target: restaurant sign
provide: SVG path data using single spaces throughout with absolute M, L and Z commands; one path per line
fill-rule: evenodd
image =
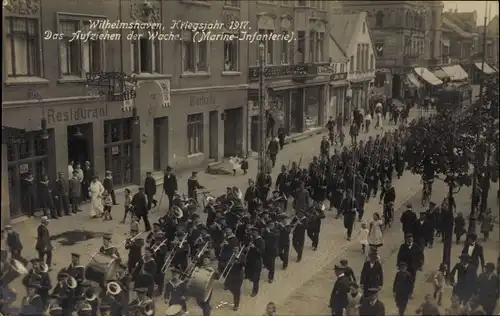
M 294 65 L 269 66 L 264 68 L 264 77 L 267 78 L 295 77 L 302 76 L 316 76 L 318 72 L 318 68 L 316 65 L 308 64 L 298 64 Z M 249 67 L 249 81 L 255 81 L 259 80 L 260 71 L 260 67 Z
M 318 74 L 321 75 L 328 75 L 330 78 L 330 82 L 334 81 L 338 81 L 347 80 L 347 73 L 344 72 L 340 73 L 336 72 L 336 69 L 328 65 L 318 66 Z

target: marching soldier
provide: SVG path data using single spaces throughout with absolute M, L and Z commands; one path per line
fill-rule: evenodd
M 27 295 L 23 298 L 22 303 L 21 312 L 21 316 L 42 316 L 44 313 L 44 304 L 41 297 L 37 293 L 39 289 L 40 285 L 36 283 L 26 284 Z
M 237 246 L 233 248 L 233 253 L 235 256 L 234 263 L 229 272 L 225 281 L 224 286 L 230 291 L 233 296 L 233 310 L 237 311 L 239 307 L 241 296 L 241 288 L 243 283 L 244 277 L 244 265 L 242 253 L 241 249 Z M 238 258 L 238 253 L 240 255 Z
M 111 257 L 118 258 L 116 259 L 121 259 L 120 255 L 117 248 L 116 247 L 111 245 L 111 240 L 112 238 L 110 234 L 103 236 L 103 245 L 100 247 L 99 252 L 104 255 Z
M 71 264 L 66 268 L 65 272 L 70 276 L 74 278 L 77 282 L 77 286 L 75 289 L 75 296 L 79 296 L 82 292 L 81 291 L 81 284 L 85 277 L 85 267 L 81 265 L 80 264 L 80 254 L 76 253 L 71 253 Z
M 76 284 L 69 284 L 69 275 L 65 272 L 60 272 L 57 276 L 58 282 L 54 288 L 52 292 L 52 296 L 56 295 L 61 302 L 61 306 L 65 311 L 69 310 L 74 306 L 75 302 L 74 297 L 75 299 L 75 288 L 71 288 L 70 286 L 76 286 Z
M 178 188 L 177 178 L 176 177 L 173 173 L 173 169 L 169 166 L 167 166 L 163 181 L 163 188 L 164 192 L 167 196 L 169 199 L 169 207 L 170 209 L 173 205 L 174 196 L 177 192 Z
M 69 198 L 69 194 L 68 183 L 67 183 L 63 172 L 58 172 L 58 177 L 55 183 L 54 197 L 55 199 L 57 215 L 60 217 L 62 216 L 62 211 L 64 210 L 65 215 L 70 215 Z
M 151 298 L 153 293 L 154 285 L 154 277 L 156 274 L 157 268 L 156 263 L 153 257 L 154 252 L 150 247 L 144 248 L 144 254 L 141 260 L 138 264 L 137 268 L 139 271 L 136 278 L 134 279 L 136 288 L 143 288 L 147 289 L 147 296 Z
M 94 291 L 90 286 L 85 292 L 84 295 L 85 299 L 85 303 L 89 305 L 91 308 L 91 316 L 97 316 L 99 301 Z
M 148 247 L 152 247 L 152 246 L 155 242 L 155 238 L 156 234 L 162 232 L 161 227 L 159 223 L 153 223 L 153 231 L 149 232 L 146 238 L 146 244 Z
M 255 187 L 255 182 L 251 179 L 248 180 L 248 185 L 249 185 L 246 191 L 244 197 L 244 201 L 246 205 L 247 203 L 249 213 L 253 218 L 255 215 L 255 211 L 257 208 L 257 202 L 259 199 L 259 193 L 256 186 Z
M 48 273 L 48 267 L 37 259 L 32 259 L 31 261 L 32 265 L 32 269 L 29 270 L 28 274 L 24 277 L 23 281 L 23 285 L 27 287 L 31 284 L 36 284 L 37 293 L 40 297 L 44 306 L 46 305 L 48 298 L 49 292 L 52 287 L 50 277 Z
M 157 203 L 157 201 L 154 197 L 156 193 L 157 189 L 157 186 L 155 178 L 153 177 L 151 172 L 146 172 L 146 176 L 144 184 L 145 194 L 147 198 L 147 206 L 148 210 L 152 210 L 151 209 L 156 207 Z
M 72 315 L 79 316 L 92 316 L 92 306 L 87 303 L 85 297 L 86 296 L 81 296 L 77 298 L 77 302 L 75 306 L 75 310 Z
M 312 213 L 307 220 L 307 234 L 311 241 L 313 250 L 316 251 L 318 246 L 319 241 L 319 237 L 321 226 L 321 221 L 326 217 L 323 210 L 323 204 L 315 202 L 314 209 L 312 209 Z
M 291 229 L 290 224 L 286 223 L 287 217 L 286 213 L 282 213 L 278 215 L 278 220 L 277 224 L 279 233 L 278 246 L 278 254 L 282 263 L 282 269 L 285 270 L 288 266 L 289 259 L 290 241 L 290 237 Z
M 170 306 L 174 305 L 178 305 L 182 306 L 183 311 L 187 311 L 186 300 L 185 295 L 186 285 L 184 281 L 180 279 L 181 271 L 174 269 L 171 270 L 172 277 L 167 283 L 165 287 L 164 299 L 166 303 Z
M 280 194 L 281 195 L 285 197 L 284 202 L 283 211 L 287 211 L 288 197 L 290 192 L 289 183 L 289 175 L 287 171 L 287 167 L 283 164 L 281 167 L 281 173 L 277 176 L 275 186 L 276 190 L 278 190 Z
M 49 299 L 49 303 L 47 308 L 47 312 L 48 316 L 66 316 L 71 315 L 71 309 L 67 310 L 65 308 L 64 312 L 63 309 L 61 305 L 59 296 L 56 294 L 52 294 Z
M 118 316 L 122 315 L 125 310 L 127 309 L 128 305 L 128 292 L 124 292 L 117 288 L 111 288 L 112 293 L 107 289 L 103 296 L 99 307 L 100 315 L 103 316 Z M 116 280 L 109 280 L 108 285 L 110 281 L 111 282 L 116 282 Z
M 48 218 L 45 216 L 41 216 L 41 222 L 37 229 L 37 241 L 35 247 L 38 253 L 39 260 L 45 262 L 48 268 L 50 269 L 52 261 L 52 252 L 53 248 L 51 243 L 49 231 L 47 227 L 49 222 Z M 45 257 L 46 261 L 43 261 Z
M 188 243 L 186 238 L 183 237 L 187 234 L 182 231 L 176 231 L 176 236 L 174 240 L 171 245 L 172 249 L 174 249 L 175 253 L 172 262 L 173 267 L 181 271 L 186 271 L 188 266 L 190 251 Z
M 272 180 L 271 173 L 270 175 L 271 170 L 266 170 L 264 174 L 259 174 L 256 181 L 259 193 L 259 197 L 261 201 L 266 201 L 271 187 L 272 185 Z
M 164 287 L 164 275 L 161 270 L 164 264 L 167 253 L 167 247 L 165 243 L 165 234 L 162 232 L 160 232 L 155 235 L 155 242 L 152 247 L 154 251 L 154 258 L 157 268 L 154 277 L 154 281 L 157 286 L 159 296 L 163 293 Z
M 154 302 L 147 296 L 148 289 L 146 288 L 136 288 L 135 290 L 137 297 L 137 298 L 131 301 L 129 306 L 131 311 L 135 311 L 136 315 L 146 316 L 154 316 L 155 310 Z
M 253 283 L 251 296 L 254 297 L 258 294 L 259 290 L 260 276 L 262 268 L 263 261 L 263 257 L 265 250 L 265 242 L 259 234 L 259 229 L 254 226 L 251 230 L 251 239 L 248 246 L 249 248 L 246 256 L 245 269 L 245 278 L 250 280 Z
M 125 245 L 125 249 L 128 250 L 128 259 L 127 264 L 128 272 L 131 273 L 141 259 L 142 255 L 142 247 L 144 244 L 144 239 L 136 238 L 139 233 L 137 229 L 130 230 L 131 236 L 126 240 Z
M 347 240 L 350 240 L 351 238 L 352 233 L 354 224 L 356 217 L 356 211 L 357 207 L 356 202 L 353 196 L 351 189 L 347 189 L 347 195 L 342 202 L 341 206 L 341 210 L 343 217 L 344 227 L 346 228 L 347 232 Z
M 278 254 L 278 234 L 275 228 L 274 221 L 269 219 L 266 223 L 266 227 L 263 231 L 262 236 L 264 240 L 265 244 L 265 250 L 263 258 L 264 267 L 268 270 L 268 282 L 271 283 L 274 281 L 275 267 L 275 261 Z
M 299 209 L 296 216 L 296 222 L 291 226 L 295 226 L 292 229 L 292 244 L 294 249 L 297 253 L 297 262 L 300 262 L 302 259 L 304 245 L 305 241 L 306 225 L 306 217 L 303 211 Z

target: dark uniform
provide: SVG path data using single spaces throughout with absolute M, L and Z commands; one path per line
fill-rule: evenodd
M 393 285 L 393 289 L 392 289 L 396 305 L 401 316 L 404 315 L 407 305 L 411 295 L 412 289 L 413 277 L 407 270 L 407 265 L 404 261 L 400 265 L 400 270 L 396 273 Z
M 280 221 L 278 224 L 279 237 L 278 242 L 278 254 L 283 264 L 281 268 L 286 269 L 288 265 L 289 260 L 290 240 L 291 226 L 288 224 L 284 224 Z M 285 219 L 288 215 L 284 214 L 280 216 Z
M 168 196 L 169 200 L 169 207 L 170 209 L 173 205 L 174 196 L 178 188 L 178 184 L 176 176 L 172 173 L 173 169 L 169 166 L 168 166 L 165 173 L 163 181 L 163 187 L 164 193 Z
M 187 180 L 188 193 L 188 197 L 196 200 L 197 202 L 198 200 L 198 196 L 197 191 L 200 189 L 204 189 L 204 187 L 200 185 L 198 180 L 196 176 L 197 174 L 197 172 L 193 172 L 191 177 Z
M 150 254 L 146 255 L 139 261 L 137 270 L 139 271 L 134 278 L 135 288 L 147 288 L 147 297 L 152 297 L 154 286 L 154 278 L 156 274 L 157 270 L 155 259 L 153 257 L 153 252 L 151 248 L 147 248 L 144 250 Z
M 385 308 L 384 304 L 378 300 L 377 295 L 379 288 L 367 289 L 370 294 L 366 299 L 362 300 L 361 304 L 359 308 L 359 316 L 386 316 Z
M 152 176 L 151 172 L 147 172 L 146 178 L 145 179 L 144 186 L 145 194 L 147 198 L 147 207 L 149 211 L 152 207 L 156 207 L 157 203 L 157 202 L 154 198 L 155 195 L 157 190 L 157 186 L 155 178 Z
M 268 280 L 270 284 L 274 281 L 275 267 L 275 262 L 278 255 L 278 248 L 279 232 L 275 229 L 274 225 L 274 221 L 270 220 L 266 223 L 268 227 L 264 229 L 262 236 L 264 240 L 265 244 L 265 250 L 263 258 L 263 262 L 264 266 L 268 271 Z
M 313 251 L 317 250 L 318 245 L 319 241 L 319 236 L 321 228 L 321 222 L 325 217 L 324 211 L 321 209 L 321 205 L 319 205 L 313 210 L 313 214 L 307 219 L 307 234 L 310 239 L 312 243 Z
M 65 270 L 66 273 L 77 281 L 77 287 L 75 290 L 75 296 L 79 296 L 81 293 L 81 284 L 85 277 L 85 267 L 79 264 L 79 261 L 80 255 L 76 253 L 71 253 L 72 258 L 72 262 Z
M 302 212 L 298 212 L 297 219 L 297 221 L 293 229 L 292 236 L 292 244 L 294 249 L 297 253 L 297 262 L 300 262 L 302 258 L 303 250 L 305 241 L 306 225 L 306 218 L 303 214 Z
M 348 295 L 351 281 L 349 277 L 343 273 L 343 266 L 335 264 L 335 271 L 337 275 L 337 279 L 332 290 L 330 297 L 329 305 L 332 310 L 332 316 L 343 316 L 343 312 L 346 307 L 347 309 L 348 303 Z
M 422 268 L 424 261 L 424 255 L 422 250 L 417 244 L 413 242 L 413 237 L 410 233 L 406 237 L 406 242 L 400 246 L 397 257 L 397 261 L 398 267 L 401 263 L 405 262 L 407 265 L 408 272 L 412 275 L 413 279 L 412 281 L 411 294 L 413 293 L 414 284 L 416 277 L 416 272 Z
M 75 289 L 73 289 L 68 286 L 67 279 L 69 275 L 64 272 L 63 273 L 59 273 L 58 278 L 58 282 L 52 291 L 52 295 L 57 295 L 61 303 L 61 307 L 63 307 L 66 311 L 71 309 L 75 303 Z
M 382 287 L 383 283 L 383 269 L 381 264 L 379 260 L 378 261 L 378 256 L 376 251 L 372 251 L 369 255 L 370 260 L 366 261 L 363 265 L 360 277 L 360 285 L 362 285 L 364 289 L 364 297 L 369 297 L 370 295 L 369 288 L 378 288 Z
M 172 279 L 168 281 L 165 288 L 164 299 L 168 302 L 169 306 L 176 305 L 181 305 L 184 311 L 187 310 L 185 293 L 186 289 L 186 284 L 184 281 L 180 281 L 179 278 L 180 271 L 176 270 L 172 270 Z
M 49 296 L 49 292 L 52 287 L 50 277 L 48 273 L 40 270 L 37 265 L 41 262 L 37 259 L 30 260 L 33 265 L 38 267 L 29 270 L 28 274 L 23 278 L 23 285 L 27 287 L 32 286 L 30 285 L 35 284 L 36 291 L 42 301 L 44 307 L 46 304 Z
M 23 316 L 40 316 L 44 315 L 44 303 L 42 302 L 42 298 L 37 294 L 33 294 L 35 295 L 30 295 L 23 298 L 21 308 L 20 315 Z M 29 284 L 28 287 L 32 288 L 36 288 L 39 286 L 35 284 Z
M 260 275 L 261 273 L 263 262 L 263 258 L 265 250 L 265 242 L 262 237 L 258 235 L 259 231 L 257 228 L 252 228 L 252 241 L 250 242 L 248 252 L 246 256 L 245 269 L 245 278 L 249 280 L 253 283 L 252 292 L 251 296 L 253 297 L 257 295 L 259 290 Z
M 131 273 L 141 259 L 142 255 L 142 248 L 144 244 L 144 239 L 138 238 L 137 238 L 132 241 L 131 239 L 130 239 L 125 242 L 125 249 L 129 251 L 128 254 L 128 260 L 127 262 L 128 272 Z M 132 234 L 137 234 L 137 232 L 132 232 Z
M 152 309 L 152 314 L 148 315 L 149 316 L 154 316 L 155 312 L 154 301 L 153 301 L 145 295 L 148 290 L 145 288 L 136 288 L 135 290 L 137 294 L 137 298 L 131 301 L 129 305 L 129 308 L 130 312 L 134 313 L 137 315 L 145 315 L 144 311 L 146 306 L 150 306 Z
M 151 247 L 155 250 L 154 254 L 154 258 L 156 265 L 156 271 L 154 277 L 154 281 L 158 289 L 158 294 L 161 295 L 164 289 L 164 280 L 165 276 L 161 270 L 165 263 L 166 256 L 168 251 L 166 244 L 161 245 L 163 241 L 165 241 L 165 233 L 157 233 L 154 238 L 155 238 L 155 244 Z
M 233 266 L 231 268 L 228 273 L 227 277 L 224 283 L 225 288 L 229 290 L 233 296 L 234 311 L 238 310 L 240 302 L 241 296 L 241 288 L 243 283 L 244 277 L 244 264 L 242 256 L 238 257 L 235 257 Z M 235 256 L 239 253 L 239 248 L 234 248 Z

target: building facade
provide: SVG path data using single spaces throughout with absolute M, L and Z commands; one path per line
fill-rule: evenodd
M 351 117 L 352 111 L 357 108 L 368 110 L 369 106 L 369 100 L 375 77 L 376 57 L 370 29 L 367 22 L 367 16 L 366 12 L 358 12 L 350 14 L 334 14 L 331 18 L 333 37 L 343 50 L 348 58 L 347 73 L 347 79 L 349 83 L 349 88 L 347 91 L 347 101 L 344 116 Z
M 327 33 L 328 27 L 328 1 L 251 1 L 249 11 L 249 24 L 252 30 L 257 30 L 262 34 L 278 33 L 291 35 L 295 39 L 290 41 L 264 41 L 264 52 L 259 51 L 259 41 L 249 45 L 249 72 L 248 76 L 249 86 L 248 96 L 249 104 L 248 122 L 251 135 L 249 141 L 250 147 L 254 152 L 258 150 L 259 113 L 258 106 L 260 64 L 261 58 L 264 65 L 265 106 L 274 113 L 276 129 L 282 124 L 288 135 L 295 133 L 301 133 L 325 124 L 326 107 L 328 95 L 329 76 L 325 75 L 318 76 L 318 65 L 327 64 L 328 60 Z
M 29 172 L 34 173 L 37 183 L 45 173 L 53 180 L 58 171 L 66 172 L 68 163 L 90 161 L 97 176 L 103 177 L 105 170 L 113 171 L 116 186 L 142 183 L 146 171 L 162 171 L 168 164 L 177 169 L 198 166 L 207 162 L 245 151 L 247 134 L 243 122 L 247 122 L 247 42 L 201 41 L 193 43 L 192 32 L 170 27 L 179 19 L 195 22 L 248 20 L 248 8 L 245 2 L 234 1 L 219 2 L 199 1 L 115 1 L 93 0 L 80 5 L 63 1 L 42 2 L 38 0 L 28 0 L 17 6 L 4 8 L 3 102 L 3 125 L 23 131 L 23 137 L 6 143 L 8 183 L 11 216 L 21 215 L 20 201 L 23 177 Z M 100 89 L 87 84 L 86 76 L 104 71 L 134 75 L 137 80 L 133 87 L 124 82 L 114 91 L 135 93 L 135 99 L 118 101 L 119 97 L 103 95 Z M 150 39 L 147 33 L 156 30 L 128 29 L 104 29 L 89 22 L 106 20 L 127 22 L 148 21 L 164 27 L 162 33 L 170 34 L 175 40 Z M 107 34 L 109 40 L 69 41 L 74 32 Z M 42 137 L 46 131 L 49 137 Z
M 328 98 L 327 116 L 334 118 L 347 111 L 345 106 L 349 104 L 346 97 L 349 84 L 347 80 L 348 72 L 348 61 L 347 56 L 333 36 L 332 32 L 330 32 L 328 38 L 329 65 L 320 66 L 317 74 L 329 76 L 330 80 Z
M 366 11 L 367 15 L 368 25 L 373 35 L 374 46 L 377 54 L 376 59 L 376 76 L 375 85 L 378 90 L 394 98 L 399 98 L 403 96 L 407 84 L 406 75 L 412 73 L 416 67 L 428 67 L 429 62 L 440 56 L 441 38 L 441 17 L 443 6 L 442 2 L 416 1 L 338 1 L 338 8 L 333 12 L 342 13 L 352 13 Z

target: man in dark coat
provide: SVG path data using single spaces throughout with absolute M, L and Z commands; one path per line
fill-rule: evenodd
M 476 269 L 480 266 L 482 271 L 484 271 L 484 266 L 485 264 L 483 247 L 475 241 L 477 241 L 477 236 L 475 233 L 471 233 L 467 235 L 467 239 L 463 249 L 461 253 L 466 254 L 470 257 L 470 263 L 476 267 Z
M 55 203 L 57 214 L 60 218 L 62 215 L 62 211 L 64 210 L 65 215 L 70 215 L 69 208 L 68 183 L 67 183 L 63 172 L 58 172 L 58 178 L 56 179 L 54 193 Z
M 397 257 L 397 266 L 404 262 L 406 263 L 408 268 L 408 272 L 413 276 L 412 280 L 410 296 L 413 292 L 415 279 L 417 270 L 421 270 L 424 262 L 424 255 L 422 250 L 413 240 L 413 235 L 407 233 L 405 243 L 400 246 Z
M 135 214 L 140 221 L 141 217 L 144 221 L 145 229 L 145 231 L 149 231 L 151 230 L 151 226 L 148 217 L 149 210 L 147 204 L 147 199 L 143 187 L 139 187 L 139 192 L 138 192 L 132 197 L 131 204 L 134 208 L 135 212 Z
M 410 298 L 412 285 L 413 281 L 413 277 L 407 270 L 407 266 L 406 262 L 402 262 L 399 266 L 399 271 L 396 273 L 393 285 L 393 294 L 398 311 L 400 316 L 404 315 L 408 302 Z
M 402 224 L 402 228 L 405 237 L 407 234 L 412 234 L 414 226 L 418 219 L 417 220 L 417 215 L 413 212 L 411 204 L 407 204 L 406 208 L 407 208 L 402 214 L 400 220 Z
M 306 225 L 306 217 L 303 212 L 304 211 L 298 211 L 296 217 L 298 219 L 296 225 L 295 223 L 295 228 L 293 228 L 292 237 L 292 245 L 294 249 L 297 253 L 297 262 L 300 262 L 302 258 L 304 245 L 305 241 Z
M 163 181 L 163 189 L 165 193 L 169 199 L 169 208 L 172 208 L 174 199 L 174 195 L 175 195 L 178 189 L 178 185 L 176 177 L 172 172 L 174 170 L 169 166 L 167 166 Z
M 149 211 L 152 207 L 156 207 L 157 203 L 157 202 L 154 198 L 155 195 L 157 190 L 157 186 L 155 178 L 152 176 L 152 172 L 148 172 L 147 171 L 145 180 L 144 185 L 145 194 L 147 198 L 147 207 Z
M 289 175 L 287 171 L 287 167 L 283 164 L 281 167 L 281 173 L 277 176 L 275 184 L 275 188 L 279 191 L 280 195 L 284 196 L 287 199 L 284 199 L 283 211 L 286 211 L 288 202 L 288 197 L 290 193 L 289 190 Z
M 351 280 L 348 276 L 344 274 L 344 267 L 340 264 L 336 264 L 334 268 L 335 275 L 338 276 L 331 293 L 329 305 L 332 311 L 332 316 L 343 316 L 344 312 L 348 305 L 348 292 L 349 294 Z
M 347 232 L 347 240 L 351 239 L 353 228 L 356 217 L 356 201 L 352 193 L 351 189 L 347 189 L 347 195 L 341 203 L 340 208 L 341 213 L 343 216 L 344 227 L 346 228 Z
M 19 233 L 13 230 L 11 225 L 6 225 L 5 228 L 7 245 L 12 255 L 12 258 L 18 260 L 25 265 L 27 265 L 28 261 L 23 257 L 21 253 L 23 249 L 23 247 L 21 242 Z
M 450 272 L 452 283 L 453 289 L 452 294 L 457 296 L 460 302 L 463 304 L 467 303 L 472 296 L 476 293 L 477 269 L 474 265 L 470 263 L 471 257 L 467 254 L 461 254 L 459 258 L 460 262 L 456 264 Z
M 36 209 L 35 201 L 36 191 L 35 179 L 32 172 L 27 172 L 23 177 L 21 181 L 21 191 L 23 195 L 23 199 L 21 201 L 22 208 L 24 213 L 29 217 L 33 217 Z
M 107 172 L 106 170 L 106 175 L 103 181 L 103 186 L 104 188 L 108 193 L 111 196 L 113 205 L 118 205 L 118 203 L 116 201 L 116 196 L 114 190 L 114 185 L 112 176 L 112 172 L 108 170 Z
M 268 153 L 272 163 L 272 167 L 274 167 L 276 162 L 276 158 L 279 151 L 280 145 L 279 147 L 278 139 L 276 138 L 271 138 L 271 139 L 268 145 Z
M 301 181 L 299 191 L 297 192 L 294 200 L 294 204 L 296 212 L 300 211 L 301 210 L 308 210 L 311 203 L 311 199 L 310 196 L 309 191 L 305 189 L 305 183 Z
M 40 262 L 46 263 L 47 267 L 51 268 L 52 258 L 52 250 L 53 248 L 51 244 L 50 235 L 47 226 L 49 222 L 47 216 L 42 216 L 41 220 L 41 224 L 37 227 L 37 239 L 35 247 L 37 251 Z M 46 261 L 43 259 L 46 258 Z
M 364 299 L 363 299 L 359 308 L 359 316 L 386 316 L 385 308 L 384 304 L 378 299 L 378 293 L 380 289 L 376 288 L 371 288 L 367 290 L 368 296 Z
M 477 295 L 480 303 L 487 315 L 493 315 L 497 302 L 499 295 L 500 287 L 500 283 L 499 278 L 494 272 L 496 266 L 492 263 L 487 263 L 485 267 L 485 272 L 480 275 L 477 282 L 478 286 L 478 291 Z
M 81 199 L 82 187 L 81 189 L 82 184 L 77 177 L 78 171 L 74 170 L 72 176 L 69 180 L 68 187 L 69 185 L 69 195 L 72 213 L 76 213 L 80 211 L 78 207 L 80 203 Z M 88 189 L 86 195 L 87 197 L 88 195 Z
M 280 150 L 284 150 L 283 149 L 285 143 L 286 131 L 283 125 L 281 125 L 278 129 L 278 137 L 280 148 Z
M 83 174 L 83 180 L 81 183 L 81 192 L 85 195 L 81 198 L 86 201 L 89 200 L 88 192 L 90 184 L 91 183 L 94 176 L 94 171 L 91 165 L 90 161 L 85 161 L 83 169 L 82 168 Z
M 364 263 L 363 266 L 360 277 L 360 284 L 364 290 L 364 296 L 365 298 L 370 296 L 370 292 L 368 290 L 371 288 L 381 288 L 383 285 L 383 269 L 381 264 L 379 260 L 378 253 L 375 249 L 371 249 L 369 256 L 369 260 Z

